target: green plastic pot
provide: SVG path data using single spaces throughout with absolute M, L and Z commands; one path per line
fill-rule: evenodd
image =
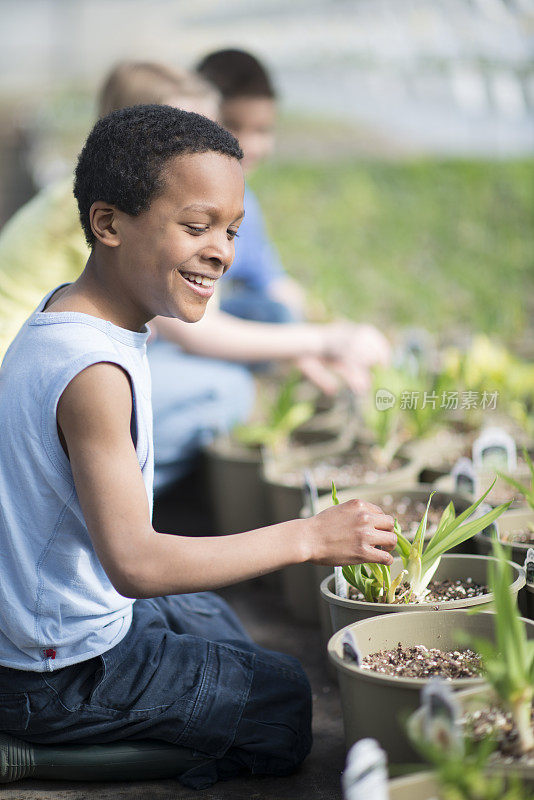
M 435 775 L 431 772 L 424 772 L 416 774 L 402 777 L 389 781 L 388 785 L 389 795 L 389 800 L 442 800 Z M 528 779 L 525 783 L 526 788 L 530 788 L 534 789 L 534 781 Z
M 388 782 L 389 800 L 439 800 L 439 791 L 436 779 L 432 772 L 423 772 L 413 775 L 409 775 L 394 779 Z
M 205 448 L 208 489 L 211 495 L 218 534 L 233 534 L 255 529 L 270 524 L 265 492 L 261 479 L 261 471 L 262 457 L 259 449 L 246 448 L 227 437 L 219 437 Z
M 431 610 L 438 611 L 449 611 L 466 608 L 482 608 L 492 602 L 493 595 L 488 593 L 479 597 L 464 600 L 448 601 L 440 603 L 412 603 L 398 604 L 376 603 L 342 598 L 334 593 L 334 575 L 332 574 L 321 583 L 320 589 L 323 600 L 329 606 L 333 631 L 338 631 L 346 625 L 373 617 L 380 618 L 393 614 L 402 614 L 414 612 L 421 613 Z M 436 579 L 448 579 L 471 578 L 476 582 L 488 584 L 488 565 L 494 561 L 493 557 L 456 554 L 443 556 L 435 574 Z M 509 562 L 513 570 L 513 580 L 510 589 L 516 595 L 525 583 L 524 569 L 514 562 Z M 400 559 L 396 559 L 392 569 L 392 575 L 397 575 L 403 565 Z
M 363 620 L 336 632 L 327 644 L 329 657 L 336 667 L 341 696 L 346 749 L 361 738 L 370 737 L 376 739 L 386 752 L 391 763 L 416 762 L 421 759 L 411 745 L 405 732 L 405 721 L 419 707 L 421 690 L 427 683 L 426 679 L 391 676 L 365 670 L 343 657 L 343 637 L 346 630 L 350 630 L 362 657 L 381 650 L 395 648 L 400 641 L 407 646 L 423 645 L 428 648 L 438 648 L 444 650 L 457 649 L 460 633 L 468 638 L 483 637 L 494 640 L 494 613 L 484 612 L 474 615 L 465 609 L 452 611 L 429 611 L 388 614 Z M 484 678 L 458 678 L 449 681 L 454 690 L 485 686 Z M 534 638 L 534 623 L 528 622 L 527 634 L 530 640 Z

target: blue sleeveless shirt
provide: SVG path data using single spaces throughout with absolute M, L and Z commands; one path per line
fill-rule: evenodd
M 92 316 L 75 312 L 42 312 L 53 291 L 49 294 L 22 328 L 6 353 L 0 372 L 0 665 L 28 671 L 50 671 L 92 658 L 116 645 L 126 634 L 131 624 L 133 599 L 122 597 L 113 587 L 95 553 L 78 500 L 69 463 L 58 437 L 56 415 L 57 403 L 70 381 L 85 368 L 97 362 L 111 362 L 121 366 L 130 377 L 133 399 L 132 434 L 149 501 L 152 510 L 153 459 L 150 378 L 145 349 L 149 331 L 137 333 Z

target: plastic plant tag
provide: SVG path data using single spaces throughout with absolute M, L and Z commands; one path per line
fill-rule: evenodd
M 526 581 L 529 583 L 534 583 L 534 548 L 529 548 L 525 559 L 524 566 L 526 577 Z
M 317 486 L 310 470 L 306 469 L 303 474 L 304 481 L 303 492 L 304 507 L 310 510 L 310 516 L 314 516 L 317 512 L 318 494 Z
M 422 709 L 422 733 L 424 740 L 448 751 L 454 750 L 459 751 L 463 750 L 463 739 L 461 731 L 461 714 L 459 704 L 450 687 L 443 678 L 432 678 L 423 688 L 421 693 Z
M 344 633 L 342 639 L 343 658 L 356 664 L 356 666 L 360 666 L 362 659 L 361 653 L 351 630 L 347 629 Z
M 454 465 L 451 471 L 451 475 L 453 479 L 455 490 L 460 493 L 476 496 L 478 493 L 478 483 L 477 476 L 470 458 L 461 457 Z
M 342 775 L 343 800 L 388 800 L 389 794 L 388 789 L 387 758 L 385 753 L 375 739 L 366 738 L 355 743 L 348 752 L 345 769 Z
M 491 427 L 484 430 L 474 442 L 472 449 L 472 457 L 474 468 L 479 471 L 498 470 L 512 472 L 517 469 L 517 451 L 515 441 L 505 430 L 497 427 Z
M 334 566 L 335 589 L 335 593 L 339 598 L 347 599 L 349 595 L 349 585 L 343 575 L 342 568 L 341 566 Z

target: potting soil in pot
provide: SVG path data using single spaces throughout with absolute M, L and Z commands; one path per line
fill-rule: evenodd
M 490 706 L 474 711 L 467 712 L 462 719 L 466 734 L 476 741 L 481 741 L 490 736 L 496 740 L 497 744 L 496 754 L 507 761 L 514 761 L 534 763 L 534 752 L 522 755 L 519 749 L 519 739 L 516 726 L 513 721 L 511 713 L 496 706 Z M 531 715 L 531 724 L 534 732 L 534 706 Z
M 503 542 L 511 544 L 527 544 L 531 545 L 534 544 L 534 527 L 527 527 L 501 533 L 500 537 Z
M 464 600 L 482 596 L 489 593 L 489 589 L 488 585 L 476 583 L 470 578 L 464 579 L 448 579 L 431 581 L 429 585 L 429 592 L 424 601 L 426 603 L 440 603 L 446 601 Z M 394 604 L 403 604 L 410 601 L 408 584 L 402 584 L 398 587 Z M 366 598 L 356 589 L 351 586 L 349 594 L 350 599 L 362 601 Z
M 421 678 L 428 678 L 436 676 L 452 679 L 478 677 L 481 671 L 481 660 L 478 654 L 469 649 L 463 650 L 445 651 L 435 648 L 428 649 L 423 645 L 418 645 L 406 647 L 399 642 L 396 648 L 392 650 L 382 650 L 368 655 L 362 659 L 361 668 L 384 674 L 398 677 Z
M 404 496 L 396 499 L 390 494 L 384 494 L 384 496 L 376 503 L 384 512 L 398 519 L 403 535 L 410 540 L 413 540 L 420 522 L 424 515 L 427 504 L 427 500 L 423 500 L 415 499 L 409 496 Z M 445 505 L 432 503 L 428 511 L 427 524 L 425 539 L 430 538 L 435 532 L 440 519 L 445 508 Z
M 371 447 L 361 445 L 352 453 L 346 453 L 336 456 L 327 457 L 309 465 L 308 469 L 315 484 L 319 490 L 327 490 L 331 488 L 332 480 L 339 487 L 343 487 L 365 483 L 373 483 L 382 475 L 403 466 L 404 460 L 399 458 L 394 458 L 388 466 L 383 466 L 376 463 L 371 456 Z M 289 485 L 302 484 L 302 469 L 289 469 L 280 474 L 280 482 Z

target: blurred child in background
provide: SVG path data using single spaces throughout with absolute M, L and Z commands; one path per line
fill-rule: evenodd
M 286 322 L 304 317 L 304 293 L 300 286 L 284 272 L 275 249 L 267 236 L 260 206 L 250 187 L 246 186 L 245 195 L 246 216 L 240 230 L 240 237 L 232 270 L 222 281 L 221 309 L 240 317 L 268 322 Z M 217 88 L 221 96 L 220 123 L 237 137 L 244 152 L 243 167 L 246 176 L 263 160 L 271 155 L 274 146 L 277 105 L 276 93 L 268 72 L 252 54 L 239 50 L 229 49 L 214 52 L 203 58 L 197 67 L 197 72 Z
M 157 493 L 189 474 L 201 446 L 219 433 L 246 419 L 253 402 L 253 380 L 243 364 L 271 360 L 292 361 L 325 392 L 334 393 L 339 385 L 336 374 L 358 393 L 367 389 L 369 366 L 388 359 L 390 346 L 374 327 L 346 322 L 319 325 L 293 321 L 284 325 L 240 319 L 219 309 L 216 302 L 201 321 L 193 326 L 179 319 L 159 317 L 150 324 L 155 339 L 147 349 L 151 372 L 154 422 L 155 469 L 154 488 Z M 22 323 L 47 291 L 62 283 L 73 282 L 81 272 L 89 254 L 80 232 L 70 179 L 43 191 L 18 212 L 0 233 L 0 278 L 1 356 Z M 116 66 L 105 82 L 99 96 L 99 116 L 127 106 L 149 102 L 172 105 L 214 117 L 218 115 L 218 91 L 199 75 L 173 70 L 158 64 L 130 62 Z M 255 234 L 249 247 L 248 273 L 261 275 L 269 259 L 256 263 L 253 257 L 261 252 Z M 270 288 L 294 285 L 280 270 L 277 281 L 269 280 Z M 281 306 L 273 295 L 269 302 Z M 296 314 L 289 309 L 286 318 Z M 235 247 L 240 253 L 240 240 Z M 250 215 L 254 224 L 254 209 Z

